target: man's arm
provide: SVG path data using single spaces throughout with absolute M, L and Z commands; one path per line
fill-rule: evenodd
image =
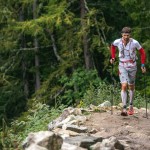
M 139 51 L 141 59 L 141 65 L 142 73 L 145 73 L 146 71 L 145 64 L 146 58 L 146 54 L 144 49 L 142 48 L 140 48 Z
M 114 63 L 116 55 L 116 47 L 112 44 L 110 48 L 111 53 L 111 57 L 110 62 L 111 64 Z
M 139 48 L 139 52 L 141 57 L 141 64 L 145 64 L 146 58 L 146 54 L 144 49 L 142 47 L 140 50 Z
M 112 43 L 111 48 L 111 58 L 114 59 L 115 59 L 116 55 L 116 48 Z

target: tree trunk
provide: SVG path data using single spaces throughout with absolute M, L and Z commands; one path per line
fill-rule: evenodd
M 84 33 L 83 36 L 83 44 L 84 56 L 86 69 L 89 69 L 87 70 L 93 69 L 94 65 L 93 61 L 92 56 L 89 50 L 88 33 L 88 31 L 86 31 L 86 26 L 87 26 L 85 18 L 85 16 L 87 13 L 87 9 L 86 5 L 85 0 L 80 0 L 81 14 L 81 25 Z
M 28 99 L 29 95 L 29 87 L 28 84 L 29 86 L 27 77 L 26 72 L 27 68 L 26 57 L 23 51 L 22 56 L 22 64 L 23 78 L 24 92 L 25 98 Z M 20 38 L 21 42 L 20 41 L 21 45 L 20 43 L 20 48 L 26 48 L 26 45 L 25 40 L 23 35 L 21 34 Z M 24 12 L 23 8 L 22 8 L 19 13 L 19 21 L 22 21 L 20 22 L 24 21 Z
M 39 45 L 37 37 L 35 37 L 34 40 L 35 54 L 35 66 L 36 70 L 35 75 L 35 90 L 36 92 L 39 88 L 40 90 L 40 77 L 39 64 L 40 66 L 39 59 L 39 54 L 38 56 L 39 48 L 38 49 Z M 33 19 L 36 19 L 37 17 L 37 0 L 34 0 L 33 3 Z

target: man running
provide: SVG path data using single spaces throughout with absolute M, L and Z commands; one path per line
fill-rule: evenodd
M 131 28 L 127 27 L 124 27 L 121 32 L 123 38 L 117 39 L 112 43 L 111 48 L 111 57 L 110 61 L 112 65 L 113 64 L 115 60 L 116 56 L 116 47 L 118 48 L 119 54 L 119 67 L 118 65 L 119 71 L 119 76 L 121 84 L 121 97 L 123 105 L 123 108 L 121 114 L 122 116 L 133 115 L 134 112 L 133 107 L 133 100 L 135 89 L 135 79 L 137 70 L 137 66 L 136 59 L 137 61 L 136 50 L 138 50 L 139 51 L 141 59 L 141 67 L 142 73 L 145 73 L 146 71 L 145 64 L 146 56 L 145 51 L 141 46 L 138 41 L 130 37 L 131 35 Z M 127 114 L 127 104 L 126 106 L 127 100 L 127 88 L 129 88 L 129 92 L 130 104 L 129 109 Z

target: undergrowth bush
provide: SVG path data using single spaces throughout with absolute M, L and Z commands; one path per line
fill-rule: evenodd
M 89 89 L 88 89 L 84 95 L 82 104 L 86 107 L 90 105 L 90 104 L 97 105 L 98 105 L 104 102 L 105 101 L 110 101 L 110 103 L 113 97 L 111 96 L 114 96 L 114 104 L 118 104 L 120 100 L 120 95 L 116 93 L 119 93 L 119 88 L 115 85 L 114 87 L 113 85 L 103 81 L 101 81 L 97 87 L 95 87 L 91 85 Z
M 8 150 L 21 149 L 21 144 L 22 142 L 27 136 L 30 132 L 35 132 L 43 130 L 43 131 L 48 129 L 48 123 L 57 117 L 62 111 L 65 107 L 62 105 L 57 108 L 52 108 L 50 109 L 48 105 L 37 103 L 34 108 L 33 110 L 33 108 L 29 110 L 16 120 L 15 120 L 12 122 L 10 127 L 8 127 L 4 120 L 3 122 L 3 126 L 0 133 L 0 139 L 1 139 L 0 143 L 2 148 L 0 149 Z
M 104 102 L 105 101 L 109 101 L 111 102 L 113 98 L 113 104 L 115 105 L 119 105 L 117 104 L 121 103 L 121 99 L 120 92 L 121 92 L 120 85 L 117 83 L 116 83 L 113 85 L 103 81 L 101 81 L 97 87 L 95 87 L 92 85 L 91 84 L 89 88 L 86 92 L 83 97 L 83 98 L 82 102 L 80 102 L 81 107 L 86 107 L 90 105 L 90 104 L 97 105 L 98 105 Z M 134 106 L 139 108 L 141 107 L 145 107 L 145 100 L 143 96 L 137 91 L 135 91 L 134 101 L 133 102 Z M 129 104 L 129 95 L 127 101 Z
M 89 89 L 90 85 L 97 87 L 101 81 L 102 80 L 98 77 L 97 72 L 96 70 L 87 70 L 82 68 L 78 68 L 80 69 L 75 70 L 72 75 L 69 76 L 65 75 L 60 78 L 60 82 L 65 88 L 64 92 L 63 93 L 59 98 L 59 101 L 61 101 L 65 104 L 67 105 L 78 104 L 81 100 L 88 89 Z
M 120 83 L 114 79 L 113 80 L 113 84 L 103 80 L 102 81 L 100 77 L 98 77 L 97 72 L 96 70 L 90 70 L 88 71 L 82 68 L 75 70 L 71 76 L 62 76 L 59 81 L 65 88 L 64 92 L 58 97 L 60 98 L 56 100 L 62 102 L 66 105 L 71 105 L 75 102 L 75 106 L 82 107 L 86 107 L 90 105 L 90 104 L 97 105 L 105 101 L 112 101 L 112 96 L 113 98 L 113 104 L 115 105 L 119 105 L 117 104 L 121 103 L 121 98 L 120 94 L 121 88 Z M 144 107 L 145 105 L 145 101 L 142 95 L 137 91 L 135 91 L 134 104 L 134 106 L 138 107 Z M 129 102 L 129 96 L 128 98 L 128 104 Z

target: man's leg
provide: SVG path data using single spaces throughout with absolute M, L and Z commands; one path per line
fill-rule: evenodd
M 135 92 L 133 83 L 132 85 L 129 85 L 129 91 L 130 103 L 131 107 L 133 104 L 134 92 Z
M 130 101 L 128 114 L 131 115 L 135 114 L 134 113 L 133 108 L 133 101 L 135 89 L 134 91 L 134 85 L 132 84 L 133 85 L 129 85 L 129 95 Z
M 122 109 L 121 115 L 126 116 L 127 115 L 126 111 L 126 107 L 128 106 L 126 106 L 127 100 L 127 87 L 129 79 L 127 70 L 125 70 L 127 69 L 123 67 L 125 66 L 119 66 L 119 76 L 121 84 L 121 96 L 123 107 L 123 111 Z
M 127 99 L 127 83 L 122 83 L 121 86 L 121 96 L 123 107 L 123 112 L 126 112 L 126 108 L 127 106 L 126 107 Z
M 131 68 L 131 70 L 129 72 L 129 94 L 130 102 L 128 114 L 131 115 L 135 114 L 134 113 L 133 106 L 133 101 L 135 89 L 135 80 L 137 69 L 136 65 L 135 67 Z

